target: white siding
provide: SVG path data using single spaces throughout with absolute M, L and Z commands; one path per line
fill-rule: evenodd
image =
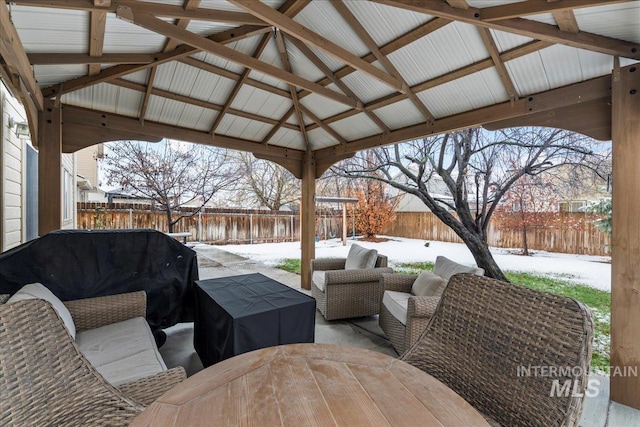
M 0 139 L 2 150 L 0 154 L 0 187 L 2 202 L 0 217 L 1 250 L 4 251 L 20 245 L 23 241 L 23 201 L 22 197 L 23 181 L 22 171 L 23 159 L 23 143 L 15 134 L 9 122 L 26 122 L 26 116 L 23 108 L 8 92 L 4 86 L 0 83 Z

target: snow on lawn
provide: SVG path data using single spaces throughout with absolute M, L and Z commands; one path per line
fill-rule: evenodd
M 513 250 L 498 248 L 490 248 L 495 260 L 503 270 L 528 272 L 546 275 L 608 291 L 611 289 L 611 266 L 608 257 L 554 253 L 534 250 L 532 257 L 513 254 Z M 418 262 L 434 262 L 437 255 L 443 255 L 461 264 L 476 265 L 470 252 L 464 244 L 430 241 L 429 247 L 425 247 L 425 240 L 389 237 L 389 241 L 377 243 L 362 241 L 356 241 L 361 246 L 374 249 L 388 257 L 390 266 L 401 263 Z M 281 260 L 288 258 L 300 258 L 300 242 L 286 242 L 248 245 L 230 245 L 218 246 L 223 250 L 274 266 L 278 265 Z M 346 256 L 353 241 L 349 239 L 345 248 L 339 239 L 316 242 L 316 258 L 327 257 L 337 258 Z

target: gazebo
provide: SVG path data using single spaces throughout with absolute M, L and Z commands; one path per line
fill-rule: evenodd
M 251 0 L 0 0 L 0 76 L 27 111 L 32 141 L 39 151 L 39 234 L 61 227 L 61 155 L 102 142 L 129 139 L 153 141 L 169 138 L 245 151 L 284 166 L 302 181 L 302 287 L 309 288 L 309 262 L 314 256 L 314 206 L 315 180 L 334 163 L 364 149 L 479 125 L 491 128 L 532 125 L 565 128 L 613 143 L 613 205 L 614 219 L 612 269 L 612 364 L 621 368 L 640 365 L 640 275 L 640 152 L 636 146 L 640 138 L 640 1 L 600 0 L 375 0 L 371 1 Z M 640 409 L 640 377 L 611 376 L 611 399 Z

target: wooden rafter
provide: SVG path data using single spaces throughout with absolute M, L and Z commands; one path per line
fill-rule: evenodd
M 537 94 L 531 95 L 514 102 L 506 102 L 439 119 L 434 124 L 419 124 L 392 131 L 389 135 L 376 135 L 349 142 L 348 144 L 326 148 L 316 152 L 317 158 L 319 159 L 352 153 L 374 147 L 401 142 L 431 135 L 478 126 L 488 122 L 504 120 L 573 105 L 580 102 L 587 102 L 611 96 L 611 76 L 607 75 L 602 77 L 571 85 Z
M 461 78 L 494 66 L 493 60 L 488 58 L 434 78 L 414 85 L 411 89 L 417 93 Z M 539 41 L 534 41 L 504 52 L 500 56 L 501 60 L 504 62 L 518 58 L 545 48 L 551 46 L 551 43 Z M 367 103 L 363 108 L 374 110 L 403 100 L 405 98 L 400 94 L 391 94 Z M 331 117 L 325 119 L 324 122 L 328 124 L 337 121 L 342 120 L 355 114 L 353 111 L 349 110 Z M 312 130 L 312 125 L 308 130 Z
M 572 10 L 580 8 L 614 4 L 629 1 L 627 0 L 562 0 L 551 2 L 547 2 L 536 0 L 528 0 L 528 1 L 512 3 L 496 6 L 487 7 L 481 9 L 481 19 L 485 21 L 494 21 L 533 15 L 563 11 Z
M 313 121 L 321 128 L 331 136 L 338 142 L 341 144 L 346 144 L 347 142 L 341 135 L 328 125 L 326 124 L 311 111 L 303 105 L 304 104 L 299 103 L 299 109 L 307 116 Z
M 323 61 L 303 42 L 293 37 L 288 40 L 297 47 L 318 69 L 324 73 L 327 78 L 348 96 L 355 100 L 360 105 L 365 105 L 362 101 L 343 81 L 339 79 Z M 383 121 L 376 116 L 374 112 L 363 107 L 363 111 L 383 132 L 387 132 L 390 130 Z
M 25 52 L 23 45 L 17 32 L 11 20 L 8 8 L 5 0 L 0 0 L 0 54 L 7 66 L 14 70 L 14 73 L 19 76 L 22 83 L 26 89 L 25 95 L 31 99 L 38 111 L 42 111 L 43 107 L 44 98 L 39 86 L 36 81 L 32 67 Z
M 446 0 L 448 4 L 452 7 L 462 9 L 467 9 L 470 7 L 469 6 L 466 0 Z
M 217 104 L 183 95 L 173 92 L 151 87 L 151 93 L 152 95 L 200 107 L 217 111 L 222 111 L 223 106 Z M 279 121 L 256 114 L 242 111 L 237 109 L 229 108 L 227 113 L 231 114 L 271 125 L 276 125 Z M 122 79 L 118 79 L 107 82 L 111 84 L 140 92 L 145 92 L 149 86 Z M 293 130 L 298 131 L 299 127 L 287 123 L 283 126 Z
M 307 134 L 303 116 L 298 98 L 296 87 L 289 83 L 289 89 L 299 127 L 307 150 L 311 150 L 309 138 Z M 278 50 L 283 67 L 286 71 L 292 73 L 293 71 L 289 59 L 283 34 L 278 30 L 276 28 L 275 37 Z
M 277 132 L 281 128 L 286 126 L 288 118 L 294 113 L 295 109 L 296 108 L 292 105 L 290 108 L 272 128 L 264 138 L 263 137 L 262 144 L 268 144 L 271 139 Z
M 333 91 L 294 74 L 290 73 L 245 54 L 239 52 L 214 41 L 176 27 L 147 13 L 139 11 L 131 7 L 119 6 L 117 13 L 119 18 L 160 34 L 180 40 L 186 44 L 229 60 L 295 86 L 304 88 L 338 102 L 351 106 L 356 107 L 352 101 L 344 95 Z
M 166 18 L 185 19 L 204 21 L 229 23 L 236 24 L 269 26 L 262 21 L 249 14 L 240 12 L 220 10 L 205 8 L 200 8 L 189 10 L 177 5 L 164 4 L 159 2 L 143 2 L 136 0 L 112 0 L 109 6 L 96 6 L 92 0 L 11 0 L 12 3 L 22 5 L 87 11 L 88 12 L 106 12 L 115 13 L 120 6 L 134 6 L 142 11 Z
M 241 8 L 286 33 L 318 48 L 330 55 L 393 88 L 398 91 L 402 91 L 405 89 L 401 83 L 397 79 L 377 68 L 348 51 L 290 18 L 287 17 L 265 4 L 251 0 L 227 0 L 231 3 Z
M 147 89 L 141 104 L 139 115 L 140 120 L 144 122 L 151 94 L 151 88 L 153 87 L 157 70 L 157 67 L 152 67 L 149 71 L 147 82 Z M 175 49 L 179 42 L 177 39 L 168 38 L 165 42 L 162 52 L 166 53 Z M 184 0 L 183 8 L 186 10 L 192 10 L 197 9 L 201 1 L 202 0 Z M 178 28 L 186 29 L 191 19 L 184 18 L 182 19 L 177 19 L 174 23 Z
M 511 100 L 516 100 L 518 97 L 516 88 L 500 56 L 499 51 L 491 34 L 489 29 L 485 28 L 477 28 L 485 46 L 489 52 L 499 76 Z
M 120 65 L 107 68 L 103 70 L 95 76 L 85 76 L 76 78 L 63 82 L 63 90 L 60 94 L 58 84 L 41 89 L 44 97 L 49 97 L 66 93 L 81 89 L 111 80 L 165 63 L 184 58 L 200 51 L 199 49 L 186 45 L 182 45 L 173 51 L 154 55 L 155 59 L 153 62 L 144 64 Z M 208 39 L 221 44 L 226 44 L 269 31 L 271 29 L 260 26 L 246 26 L 241 28 L 236 28 L 210 36 Z
M 394 77 L 406 88 L 405 93 L 410 100 L 423 116 L 425 120 L 433 122 L 435 119 L 432 114 L 424 104 L 410 88 L 408 84 L 401 74 L 393 64 L 380 50 L 375 41 L 361 23 L 357 19 L 342 0 L 337 0 L 331 3 L 343 18 L 351 27 L 361 40 L 390 75 Z
M 566 32 L 577 33 L 579 32 L 579 27 L 575 15 L 572 10 L 561 10 L 557 11 L 553 11 L 552 13 L 555 20 L 557 24 L 559 29 Z M 546 0 L 550 3 L 561 1 L 559 0 Z
M 615 56 L 636 59 L 640 59 L 640 44 L 584 32 L 572 33 L 561 31 L 554 25 L 518 18 L 502 19 L 498 21 L 487 21 L 482 19 L 482 11 L 486 9 L 472 8 L 465 10 L 453 8 L 446 3 L 439 0 L 423 0 L 416 2 L 409 0 L 372 0 L 372 1 L 390 6 L 407 9 L 415 12 L 438 16 L 474 25 L 512 33 L 536 39 Z M 529 3 L 554 5 L 556 3 L 537 1 Z
M 108 64 L 144 64 L 153 62 L 158 54 L 116 53 L 102 54 L 99 56 L 92 56 L 88 54 L 80 53 L 28 53 L 27 55 L 29 60 L 32 65 L 61 65 Z
M 229 110 L 233 102 L 244 85 L 252 69 L 245 68 L 233 88 L 225 103 L 223 108 L 216 117 L 210 129 L 209 133 L 213 135 L 221 122 L 224 116 Z M 258 59 L 261 55 L 266 47 L 272 35 L 268 33 L 263 35 L 252 55 L 252 57 Z
M 89 55 L 93 57 L 98 57 L 102 55 L 106 25 L 106 12 L 100 11 L 92 11 L 90 14 L 90 27 L 89 50 Z M 88 75 L 92 76 L 98 74 L 101 68 L 100 64 L 93 63 L 88 65 Z M 110 6 L 111 0 L 94 0 L 94 5 L 100 7 L 106 7 Z

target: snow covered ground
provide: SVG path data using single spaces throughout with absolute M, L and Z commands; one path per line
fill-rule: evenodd
M 512 253 L 516 250 L 491 248 L 494 258 L 502 270 L 529 272 L 550 276 L 608 291 L 611 289 L 611 267 L 609 257 L 578 255 L 533 251 L 534 255 L 526 257 Z M 426 240 L 389 237 L 389 241 L 377 243 L 356 241 L 361 246 L 378 250 L 382 254 L 388 256 L 390 265 L 408 262 L 433 262 L 438 255 L 443 255 L 457 262 L 471 265 L 476 264 L 470 252 L 464 244 L 430 241 L 429 247 L 425 247 Z M 300 242 L 286 242 L 248 245 L 230 245 L 218 246 L 223 250 L 274 266 L 279 264 L 285 258 L 300 258 Z M 349 240 L 345 248 L 338 239 L 316 242 L 316 257 L 346 257 L 350 246 L 355 241 Z

